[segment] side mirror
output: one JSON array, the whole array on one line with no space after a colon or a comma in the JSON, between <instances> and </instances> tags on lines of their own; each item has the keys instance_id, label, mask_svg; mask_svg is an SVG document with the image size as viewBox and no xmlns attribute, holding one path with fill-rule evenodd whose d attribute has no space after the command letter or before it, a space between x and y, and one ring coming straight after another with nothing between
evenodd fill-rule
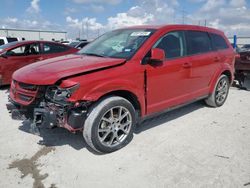
<instances>
[{"instance_id":1,"label":"side mirror","mask_svg":"<svg viewBox=\"0 0 250 188\"><path fill-rule=\"evenodd\" d=\"M164 50L157 48L153 48L151 51L151 53L150 64L154 64L157 65L163 63L163 62L165 59L165 54Z\"/></svg>"},{"instance_id":2,"label":"side mirror","mask_svg":"<svg viewBox=\"0 0 250 188\"><path fill-rule=\"evenodd\" d=\"M7 56L6 52L4 52L0 54L0 57L7 58L9 57Z\"/></svg>"}]
</instances>

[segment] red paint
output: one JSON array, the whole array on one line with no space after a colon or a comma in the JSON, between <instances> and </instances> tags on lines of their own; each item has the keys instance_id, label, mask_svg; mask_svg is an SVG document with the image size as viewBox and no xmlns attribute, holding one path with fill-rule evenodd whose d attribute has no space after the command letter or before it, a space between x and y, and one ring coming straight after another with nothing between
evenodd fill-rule
<instances>
[{"instance_id":1,"label":"red paint","mask_svg":"<svg viewBox=\"0 0 250 188\"><path fill-rule=\"evenodd\" d=\"M162 111L164 109L179 105L203 96L208 96L213 90L216 81L224 71L229 71L233 80L235 54L230 44L222 32L214 29L204 27L183 25L171 25L169 26L140 26L131 28L152 28L157 30L142 46L131 59L126 62L125 59L120 59L96 57L77 55L70 55L44 61L22 68L14 73L13 79L20 82L37 85L52 85L62 79L68 81L62 83L61 87L75 83L80 83L80 88L75 91L69 99L69 101L77 103L80 101L97 101L103 96L115 91L127 91L133 94L137 99L140 105L141 113L141 117L154 113ZM215 33L221 35L226 41L229 47L228 49L224 50L207 52L207 53L183 57L170 60L164 60L160 65L156 66L152 64L142 64L143 59L157 41L169 31L194 30ZM162 59L163 55L161 50L156 49L152 55L158 59ZM11 99L22 105L27 105L21 100L14 97L11 89ZM15 89L14 83L11 88Z\"/></svg>"},{"instance_id":2,"label":"red paint","mask_svg":"<svg viewBox=\"0 0 250 188\"><path fill-rule=\"evenodd\" d=\"M43 60L59 56L61 56L74 53L78 51L78 49L73 48L69 46L63 45L63 44L45 41L21 41L23 42L18 42L13 45L10 47L3 49L0 53L1 54L25 45L36 44L39 46L40 53L38 54L33 54L18 56L14 56L0 57L0 74L2 77L2 85L10 84L12 75L15 71L27 65ZM51 53L47 53L45 54L42 49L43 49L43 45L46 43L49 44L54 44L58 46L66 47L67 49L66 51L62 52Z\"/></svg>"}]
</instances>

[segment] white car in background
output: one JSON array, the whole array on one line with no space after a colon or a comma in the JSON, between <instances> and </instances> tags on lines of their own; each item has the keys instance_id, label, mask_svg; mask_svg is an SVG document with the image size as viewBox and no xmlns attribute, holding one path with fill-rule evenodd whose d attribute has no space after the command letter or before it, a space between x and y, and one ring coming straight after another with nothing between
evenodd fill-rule
<instances>
[{"instance_id":1,"label":"white car in background","mask_svg":"<svg viewBox=\"0 0 250 188\"><path fill-rule=\"evenodd\" d=\"M19 41L20 40L16 37L0 37L0 46L11 42Z\"/></svg>"}]
</instances>

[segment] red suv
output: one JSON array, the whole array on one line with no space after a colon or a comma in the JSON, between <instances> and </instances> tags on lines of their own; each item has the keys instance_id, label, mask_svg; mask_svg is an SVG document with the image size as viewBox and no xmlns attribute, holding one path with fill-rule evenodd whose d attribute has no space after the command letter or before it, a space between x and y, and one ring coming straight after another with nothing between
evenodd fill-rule
<instances>
[{"instance_id":1,"label":"red suv","mask_svg":"<svg viewBox=\"0 0 250 188\"><path fill-rule=\"evenodd\" d=\"M46 59L55 57L74 53L78 51L78 49L69 46L54 42L44 41L22 41L20 42L13 42L0 46L0 86L2 85L6 85L11 83L11 78L13 73L20 68L32 63Z\"/></svg>"},{"instance_id":2,"label":"red suv","mask_svg":"<svg viewBox=\"0 0 250 188\"><path fill-rule=\"evenodd\" d=\"M209 106L216 107L223 105L227 97L230 85L233 79L235 54L229 42L221 31L205 27L182 25L169 25L165 26L142 26L120 29L106 33L75 54L44 61L24 67L14 73L10 91L10 99L23 113L27 109L33 109L33 128L44 126L52 128L56 126L63 127L73 132L78 131L83 131L83 136L90 147L99 152L106 153L115 151L125 146L132 138L136 123L148 117L197 100L204 100Z\"/></svg>"}]
</instances>

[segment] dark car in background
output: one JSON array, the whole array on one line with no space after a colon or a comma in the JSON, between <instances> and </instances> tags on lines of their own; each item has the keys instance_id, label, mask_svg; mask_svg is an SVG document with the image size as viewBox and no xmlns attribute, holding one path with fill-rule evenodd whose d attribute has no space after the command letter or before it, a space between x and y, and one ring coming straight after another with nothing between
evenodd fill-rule
<instances>
[{"instance_id":1,"label":"dark car in background","mask_svg":"<svg viewBox=\"0 0 250 188\"><path fill-rule=\"evenodd\" d=\"M250 44L246 44L242 46L241 51L250 51Z\"/></svg>"},{"instance_id":2,"label":"dark car in background","mask_svg":"<svg viewBox=\"0 0 250 188\"><path fill-rule=\"evenodd\" d=\"M58 43L46 41L23 41L21 42L13 42L0 46L0 86L10 84L12 75L14 71L15 71L22 67L32 63L46 59L55 57L74 53L78 51L78 49L70 47L70 46Z\"/></svg>"},{"instance_id":3,"label":"dark car in background","mask_svg":"<svg viewBox=\"0 0 250 188\"><path fill-rule=\"evenodd\" d=\"M250 51L240 51L239 53L238 51L238 56L236 57L235 66L235 80L237 80L239 82L239 86L242 88L244 84L245 78L248 76L250 76Z\"/></svg>"}]
</instances>

